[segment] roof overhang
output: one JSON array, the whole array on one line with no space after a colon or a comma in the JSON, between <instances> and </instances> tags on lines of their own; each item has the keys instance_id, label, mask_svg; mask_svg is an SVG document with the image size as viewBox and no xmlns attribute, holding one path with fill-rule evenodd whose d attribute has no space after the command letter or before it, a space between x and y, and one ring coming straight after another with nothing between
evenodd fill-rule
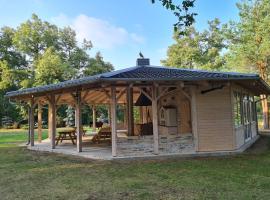
<instances>
[{"instance_id":1,"label":"roof overhang","mask_svg":"<svg viewBox=\"0 0 270 200\"><path fill-rule=\"evenodd\" d=\"M123 84L121 85L123 86L131 84L136 85L149 85L154 83L152 82L161 83L177 83L175 82L193 83L198 84L203 81L223 81L235 82L250 90L252 90L254 94L258 95L263 94L270 94L270 86L256 74L248 74L229 72L210 72L199 70L194 70L170 68L150 66L145 66L143 67L137 66L129 68L87 77L65 81L60 83L13 91L6 93L5 97L12 99L35 97L47 95L50 93L59 94L66 92L74 92L78 90L86 90L104 87L105 84L106 87Z\"/></svg>"}]
</instances>

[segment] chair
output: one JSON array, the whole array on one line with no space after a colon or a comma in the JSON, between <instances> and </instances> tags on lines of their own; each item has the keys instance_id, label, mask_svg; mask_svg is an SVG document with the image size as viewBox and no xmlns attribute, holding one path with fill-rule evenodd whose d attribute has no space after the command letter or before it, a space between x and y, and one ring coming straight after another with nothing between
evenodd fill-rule
<instances>
[{"instance_id":1,"label":"chair","mask_svg":"<svg viewBox=\"0 0 270 200\"><path fill-rule=\"evenodd\" d=\"M108 139L111 140L111 127L101 127L97 134L94 135L92 139L92 142L97 143L98 143L102 140L104 141Z\"/></svg>"}]
</instances>

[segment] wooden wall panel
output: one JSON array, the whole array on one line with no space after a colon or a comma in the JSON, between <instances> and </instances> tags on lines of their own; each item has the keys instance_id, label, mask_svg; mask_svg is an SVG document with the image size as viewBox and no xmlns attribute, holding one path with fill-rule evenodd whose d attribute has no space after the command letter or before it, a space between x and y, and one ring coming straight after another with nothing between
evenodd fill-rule
<instances>
[{"instance_id":1,"label":"wooden wall panel","mask_svg":"<svg viewBox=\"0 0 270 200\"><path fill-rule=\"evenodd\" d=\"M198 129L198 151L214 151L233 150L234 148L233 123L232 125L232 113L231 94L230 87L226 87L220 90L215 90L204 94L200 94L202 89L197 89L197 107Z\"/></svg>"}]
</instances>

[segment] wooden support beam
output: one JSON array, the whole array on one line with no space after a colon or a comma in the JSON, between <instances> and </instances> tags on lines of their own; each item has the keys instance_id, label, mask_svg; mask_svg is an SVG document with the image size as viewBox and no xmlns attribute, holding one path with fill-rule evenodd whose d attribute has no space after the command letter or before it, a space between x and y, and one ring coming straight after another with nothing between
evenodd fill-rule
<instances>
[{"instance_id":1,"label":"wooden support beam","mask_svg":"<svg viewBox=\"0 0 270 200\"><path fill-rule=\"evenodd\" d=\"M29 118L30 135L30 145L33 146L34 146L34 108L35 104L33 96L30 101Z\"/></svg>"},{"instance_id":2,"label":"wooden support beam","mask_svg":"<svg viewBox=\"0 0 270 200\"><path fill-rule=\"evenodd\" d=\"M182 93L183 94L187 97L187 99L191 100L191 96L182 89L180 90Z\"/></svg>"},{"instance_id":3,"label":"wooden support beam","mask_svg":"<svg viewBox=\"0 0 270 200\"><path fill-rule=\"evenodd\" d=\"M96 107L94 104L92 107L92 119L93 123L92 124L92 128L95 133L96 129Z\"/></svg>"},{"instance_id":4,"label":"wooden support beam","mask_svg":"<svg viewBox=\"0 0 270 200\"><path fill-rule=\"evenodd\" d=\"M51 134L52 136L51 131L51 114L50 103L49 101L48 108L48 138L51 139Z\"/></svg>"},{"instance_id":5,"label":"wooden support beam","mask_svg":"<svg viewBox=\"0 0 270 200\"><path fill-rule=\"evenodd\" d=\"M55 102L56 106L58 104L61 97L61 94L59 94L56 99Z\"/></svg>"},{"instance_id":6,"label":"wooden support beam","mask_svg":"<svg viewBox=\"0 0 270 200\"><path fill-rule=\"evenodd\" d=\"M38 142L41 143L42 141L42 107L41 103L38 103Z\"/></svg>"},{"instance_id":7,"label":"wooden support beam","mask_svg":"<svg viewBox=\"0 0 270 200\"><path fill-rule=\"evenodd\" d=\"M55 145L56 129L56 108L55 99L55 95L51 94L50 98L49 107L49 118L50 124L49 128L50 126L51 142L51 148L54 149L55 149Z\"/></svg>"},{"instance_id":8,"label":"wooden support beam","mask_svg":"<svg viewBox=\"0 0 270 200\"><path fill-rule=\"evenodd\" d=\"M126 91L126 88L122 88L122 89L117 96L117 101L121 98Z\"/></svg>"},{"instance_id":9,"label":"wooden support beam","mask_svg":"<svg viewBox=\"0 0 270 200\"><path fill-rule=\"evenodd\" d=\"M100 94L95 94L97 95L93 98L92 99L93 102L102 102L103 100L108 99L108 102L110 102L110 98L112 97L108 97L105 93L98 93Z\"/></svg>"},{"instance_id":10,"label":"wooden support beam","mask_svg":"<svg viewBox=\"0 0 270 200\"><path fill-rule=\"evenodd\" d=\"M157 91L157 87L158 86L154 85L152 87L152 116L153 130L154 146L154 153L157 154L159 153L159 141L158 124L158 110L157 112L158 107L158 103L157 96L158 96Z\"/></svg>"},{"instance_id":11,"label":"wooden support beam","mask_svg":"<svg viewBox=\"0 0 270 200\"><path fill-rule=\"evenodd\" d=\"M83 100L86 102L89 102L87 101L92 100L93 97L97 96L96 93L96 91L94 91L92 92L86 96L85 96Z\"/></svg>"},{"instance_id":12,"label":"wooden support beam","mask_svg":"<svg viewBox=\"0 0 270 200\"><path fill-rule=\"evenodd\" d=\"M158 100L162 97L166 95L168 92L169 88L168 87L166 88L162 91L160 95L158 95L157 100Z\"/></svg>"},{"instance_id":13,"label":"wooden support beam","mask_svg":"<svg viewBox=\"0 0 270 200\"><path fill-rule=\"evenodd\" d=\"M112 155L113 157L117 156L117 138L116 121L117 123L116 116L117 118L116 113L117 102L116 97L116 91L115 87L112 87L111 90L111 117L112 115L111 122L112 139Z\"/></svg>"},{"instance_id":14,"label":"wooden support beam","mask_svg":"<svg viewBox=\"0 0 270 200\"><path fill-rule=\"evenodd\" d=\"M76 94L76 96L75 113L76 116L75 117L76 134L77 136L77 152L82 152L82 130L81 132L82 128L81 109L81 91L77 91Z\"/></svg>"},{"instance_id":15,"label":"wooden support beam","mask_svg":"<svg viewBox=\"0 0 270 200\"><path fill-rule=\"evenodd\" d=\"M134 120L133 103L133 88L131 87L127 87L127 101L128 117L128 134L129 136L133 136L134 134Z\"/></svg>"},{"instance_id":16,"label":"wooden support beam","mask_svg":"<svg viewBox=\"0 0 270 200\"><path fill-rule=\"evenodd\" d=\"M86 90L82 98L83 103L86 99L86 98L88 95L90 91L91 90L87 90L87 92Z\"/></svg>"},{"instance_id":17,"label":"wooden support beam","mask_svg":"<svg viewBox=\"0 0 270 200\"><path fill-rule=\"evenodd\" d=\"M142 93L148 98L152 101L152 97L145 91L141 88L138 88L140 91Z\"/></svg>"},{"instance_id":18,"label":"wooden support beam","mask_svg":"<svg viewBox=\"0 0 270 200\"><path fill-rule=\"evenodd\" d=\"M107 90L103 88L101 91L104 92L108 99L112 98L111 97L111 96Z\"/></svg>"},{"instance_id":19,"label":"wooden support beam","mask_svg":"<svg viewBox=\"0 0 270 200\"><path fill-rule=\"evenodd\" d=\"M195 151L198 151L198 136L197 119L197 102L196 87L192 87L190 88L191 98L191 111L192 127L192 132L194 140L195 147Z\"/></svg>"}]
</instances>

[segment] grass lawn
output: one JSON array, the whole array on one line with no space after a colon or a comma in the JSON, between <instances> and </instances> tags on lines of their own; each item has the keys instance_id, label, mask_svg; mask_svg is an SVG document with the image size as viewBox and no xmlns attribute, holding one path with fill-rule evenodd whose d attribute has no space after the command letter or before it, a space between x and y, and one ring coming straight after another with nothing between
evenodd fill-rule
<instances>
[{"instance_id":1,"label":"grass lawn","mask_svg":"<svg viewBox=\"0 0 270 200\"><path fill-rule=\"evenodd\" d=\"M0 199L87 199L246 199L270 199L270 153L269 144L270 138L264 137L250 150L246 153L238 156L218 158L204 158L180 160L173 159L169 160L150 161L94 161L68 156L30 151L23 147L19 147L16 143L21 143L26 134L25 130L14 132L0 132Z\"/></svg>"}]
</instances>

